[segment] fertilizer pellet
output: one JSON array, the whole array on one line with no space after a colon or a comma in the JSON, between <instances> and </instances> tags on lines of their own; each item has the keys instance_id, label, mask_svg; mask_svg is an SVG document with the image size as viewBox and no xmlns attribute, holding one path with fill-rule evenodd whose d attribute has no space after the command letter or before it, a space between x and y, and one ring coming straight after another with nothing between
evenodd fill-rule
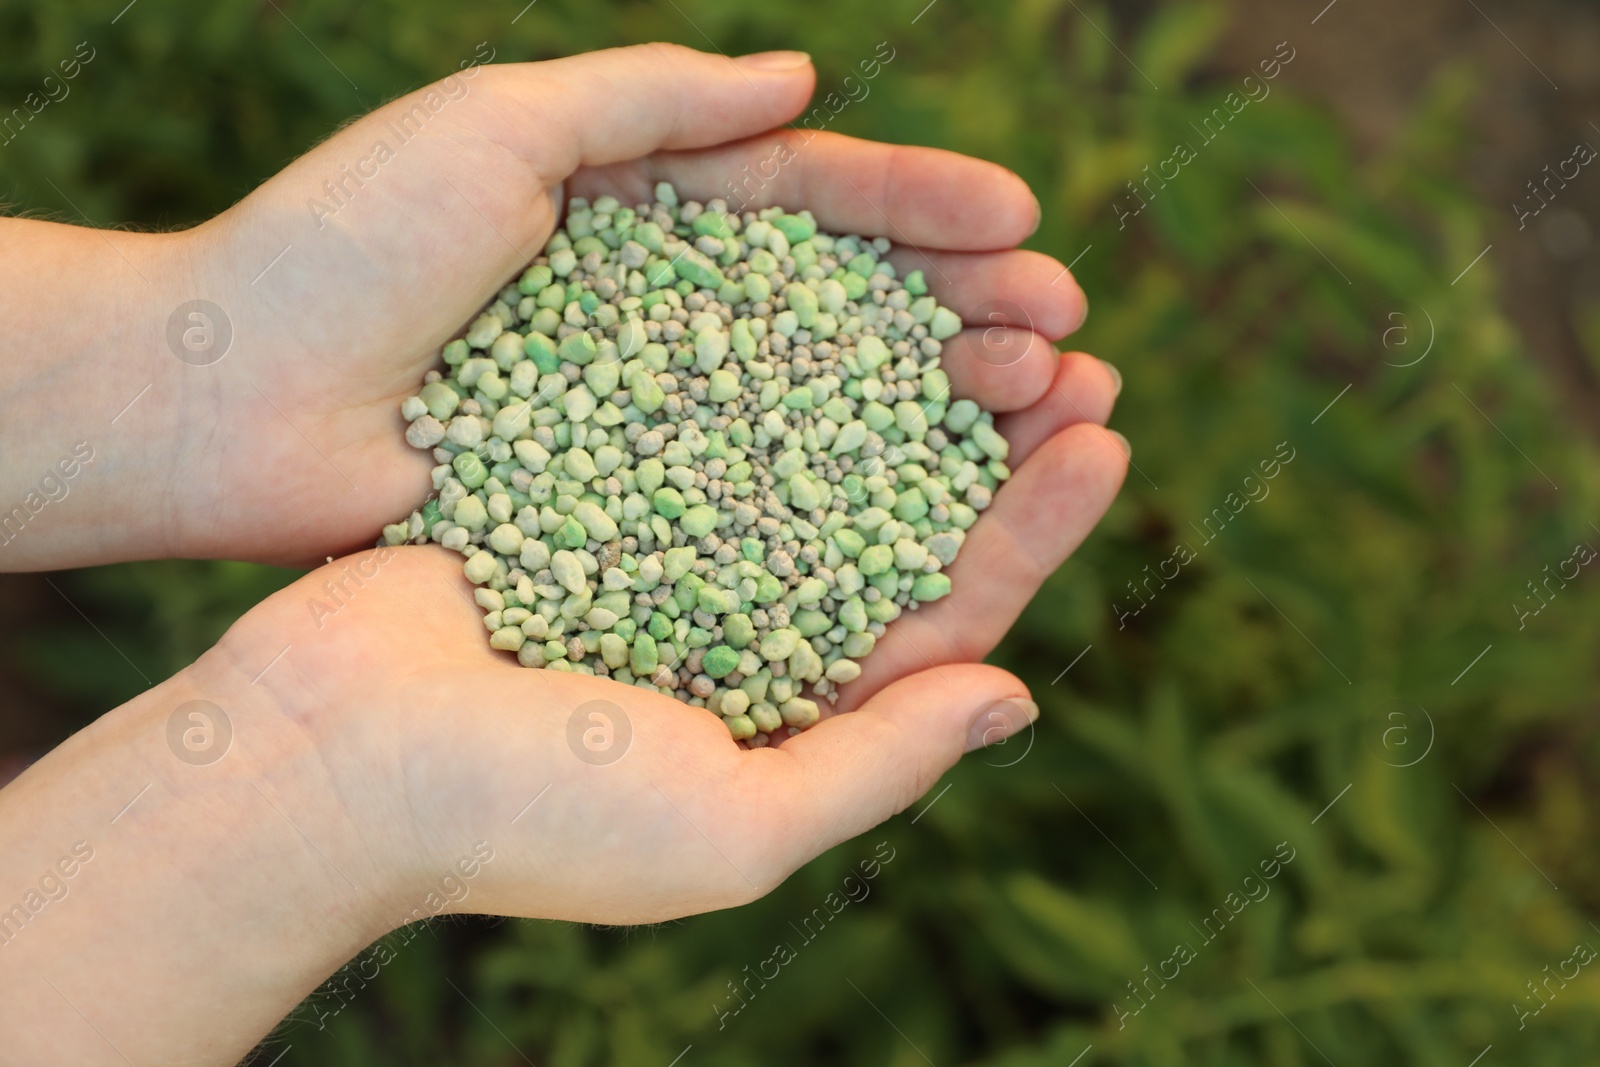
<instances>
[{"instance_id":1,"label":"fertilizer pellet","mask_svg":"<svg viewBox=\"0 0 1600 1067\"><path fill-rule=\"evenodd\" d=\"M382 534L385 544L431 541L461 553L493 646L527 666L579 672L655 690L721 714L733 738L759 745L781 729L787 736L819 721L818 697L834 703L895 617L951 593L947 569L1008 471L1009 445L975 402L950 398L941 345L963 328L959 316L930 297L921 270L899 278L884 239L821 233L809 211L730 212L722 201L684 202L663 182L654 203L625 208L610 197L570 200L566 225L514 284L505 287L441 353L443 363L401 407L408 443L435 455L434 498Z\"/></svg>"}]
</instances>

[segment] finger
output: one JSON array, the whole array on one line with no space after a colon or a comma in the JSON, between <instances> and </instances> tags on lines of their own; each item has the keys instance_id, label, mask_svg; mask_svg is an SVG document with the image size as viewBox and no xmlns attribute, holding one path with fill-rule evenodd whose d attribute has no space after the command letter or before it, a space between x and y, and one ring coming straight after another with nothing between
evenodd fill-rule
<instances>
[{"instance_id":1,"label":"finger","mask_svg":"<svg viewBox=\"0 0 1600 1067\"><path fill-rule=\"evenodd\" d=\"M746 137L789 121L803 109L815 84L815 73L807 56L794 52L766 53L732 59L665 42L598 51L540 63L485 68L496 73L490 85L497 103L504 102L513 119L500 133L509 149L532 162L549 184L564 179L580 165L601 166L666 150L693 149Z\"/></svg>"},{"instance_id":2,"label":"finger","mask_svg":"<svg viewBox=\"0 0 1600 1067\"><path fill-rule=\"evenodd\" d=\"M949 573L953 594L900 616L862 664L863 674L844 688L840 708L851 709L865 696L911 673L949 664L981 660L1001 638L1047 578L1076 549L1108 509L1126 474L1128 458L1117 438L1098 426L1082 424L1058 432L1019 467L972 529Z\"/></svg>"},{"instance_id":3,"label":"finger","mask_svg":"<svg viewBox=\"0 0 1600 1067\"><path fill-rule=\"evenodd\" d=\"M733 211L757 210L772 205L811 210L823 230L885 237L903 245L972 251L1007 249L1023 241L1038 227L1039 205L1021 177L996 164L933 148L892 145L806 130L777 130L739 142L701 151L660 154L632 163L574 176L574 195L591 196L608 191L627 202L647 201L656 181L671 181L683 197L704 200L723 198Z\"/></svg>"},{"instance_id":4,"label":"finger","mask_svg":"<svg viewBox=\"0 0 1600 1067\"><path fill-rule=\"evenodd\" d=\"M951 397L972 399L984 408L996 412L1022 411L1042 400L1057 372L1059 354L1051 342L1030 330L1002 326L968 327L944 343L940 365L949 375Z\"/></svg>"},{"instance_id":5,"label":"finger","mask_svg":"<svg viewBox=\"0 0 1600 1067\"><path fill-rule=\"evenodd\" d=\"M962 664L922 672L887 687L853 713L831 717L773 750L757 750L739 771L760 790L785 833L774 836L786 850L791 871L828 848L861 833L901 811L923 796L964 753L999 741L1029 727L1039 714L1023 683L1003 670L980 664Z\"/></svg>"},{"instance_id":6,"label":"finger","mask_svg":"<svg viewBox=\"0 0 1600 1067\"><path fill-rule=\"evenodd\" d=\"M971 326L1012 326L1031 330L1055 342L1081 327L1087 313L1087 299L1076 281L1057 259L1041 253L1019 249L996 253L968 253L899 248L888 256L901 277L919 269L934 296Z\"/></svg>"},{"instance_id":7,"label":"finger","mask_svg":"<svg viewBox=\"0 0 1600 1067\"><path fill-rule=\"evenodd\" d=\"M1020 249L997 253L926 252L915 249L899 249L889 256L902 274L921 269L932 294L962 317L969 328L945 344L941 364L950 376L952 396L971 398L989 410L1005 412L1024 410L1044 398L1058 370L1059 355L1049 340L1061 338L1079 326L1087 307L1083 295L1056 259Z\"/></svg>"},{"instance_id":8,"label":"finger","mask_svg":"<svg viewBox=\"0 0 1600 1067\"><path fill-rule=\"evenodd\" d=\"M996 419L996 428L1010 445L1010 463L1018 467L1046 441L1061 430L1080 423L1106 424L1122 385L1121 373L1112 365L1080 351L1061 355L1053 380L1037 403Z\"/></svg>"}]
</instances>

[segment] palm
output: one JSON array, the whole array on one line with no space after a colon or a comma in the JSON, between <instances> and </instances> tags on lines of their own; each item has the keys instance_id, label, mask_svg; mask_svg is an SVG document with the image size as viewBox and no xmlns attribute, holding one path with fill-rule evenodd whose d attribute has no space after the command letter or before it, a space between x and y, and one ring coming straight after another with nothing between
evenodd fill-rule
<instances>
[{"instance_id":1,"label":"palm","mask_svg":"<svg viewBox=\"0 0 1600 1067\"><path fill-rule=\"evenodd\" d=\"M650 691L595 677L519 667L508 654L491 651L458 556L435 546L372 551L320 568L245 617L227 639L233 658L251 665L289 648L262 683L291 707L311 694L353 769L343 777L360 784L337 799L356 819L397 837L394 852L414 859L419 877L446 867L475 840L488 840L505 859L483 882L470 910L610 923L655 921L752 899L822 849L863 831L919 796L960 751L960 725L993 699L1022 692L1004 673L979 665L1044 578L1093 526L1121 482L1123 456L1090 425L1062 429L1029 455L977 525L952 570L954 594L895 622L840 701L838 716L772 750L742 751L715 715ZM1019 433L1029 420L1056 421L1047 409L1017 415ZM956 736L932 726L953 716ZM787 832L768 832L775 818Z\"/></svg>"}]
</instances>

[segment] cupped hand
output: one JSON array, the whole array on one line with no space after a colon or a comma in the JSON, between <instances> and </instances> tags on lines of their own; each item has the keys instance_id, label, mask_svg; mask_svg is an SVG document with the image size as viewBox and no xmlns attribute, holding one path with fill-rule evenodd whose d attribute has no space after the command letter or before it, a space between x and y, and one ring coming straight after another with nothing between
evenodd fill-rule
<instances>
[{"instance_id":1,"label":"cupped hand","mask_svg":"<svg viewBox=\"0 0 1600 1067\"><path fill-rule=\"evenodd\" d=\"M263 787L313 811L322 833L341 833L337 851L362 853L364 870L384 871L393 924L443 909L617 924L655 921L737 904L765 893L814 855L883 821L921 796L963 753L1029 728L1038 712L1019 679L981 663L1043 581L1077 546L1109 506L1126 472L1124 446L1077 410L1085 402L1109 408L1112 388L1088 357L1067 361L1044 397L1006 417L1017 470L976 524L952 569L953 594L894 621L832 714L804 733L755 750L739 746L717 716L647 689L574 673L520 667L510 653L492 651L459 556L435 545L372 549L320 568L249 612L193 671L221 694L244 683L274 711L261 720L289 727L276 767L315 767ZM470 859L481 841L496 857L480 867ZM464 858L476 871L470 883L451 873ZM452 899L442 888L445 876L466 894Z\"/></svg>"},{"instance_id":2,"label":"cupped hand","mask_svg":"<svg viewBox=\"0 0 1600 1067\"><path fill-rule=\"evenodd\" d=\"M335 134L220 217L192 232L197 296L219 305L231 321L233 348L214 365L180 367L177 396L183 412L170 547L178 553L297 563L354 550L427 499L431 458L405 444L399 410L450 338L544 246L569 195L614 194L626 204L650 200L655 181L672 181L686 198L727 198L738 211L776 205L811 209L825 230L889 237L903 268L921 267L933 293L972 327L945 345L953 392L1006 415L1000 425L1025 452L1041 447L1053 467L1069 458L1048 433L1069 422L1104 422L1118 386L1117 372L1086 356L1059 357L1052 344L1080 325L1086 308L1082 293L1060 262L1015 247L1036 228L1040 208L1021 179L999 166L939 150L882 144L779 126L804 110L815 82L810 62L795 52L731 59L670 45L646 45L533 64L474 67L386 105ZM925 632L921 641L965 651L964 639ZM1024 538L1020 557L1029 580L1038 572ZM1121 442L1099 430L1100 446L1115 452ZM1033 475L1051 493L1060 476Z\"/></svg>"}]
</instances>

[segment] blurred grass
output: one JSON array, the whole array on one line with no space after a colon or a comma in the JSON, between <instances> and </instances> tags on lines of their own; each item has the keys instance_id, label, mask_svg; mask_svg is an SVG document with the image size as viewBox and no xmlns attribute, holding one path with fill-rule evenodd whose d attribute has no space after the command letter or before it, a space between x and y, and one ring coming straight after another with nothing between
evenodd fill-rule
<instances>
[{"instance_id":1,"label":"blurred grass","mask_svg":"<svg viewBox=\"0 0 1600 1067\"><path fill-rule=\"evenodd\" d=\"M960 765L937 800L820 859L757 905L648 930L595 930L537 922L441 924L415 940L321 1032L309 1011L276 1034L259 1063L454 1064L653 1064L770 1063L1055 1065L1078 1064L1464 1064L1492 1042L1494 1063L1577 1064L1600 1046L1600 982L1582 973L1519 1031L1515 1006L1583 940L1599 944L1594 705L1600 579L1582 573L1521 630L1513 607L1582 540L1599 545L1595 456L1557 410L1497 300L1492 257L1451 283L1487 243L1485 216L1456 175L1478 82L1469 67L1441 68L1403 136L1376 158L1356 160L1338 123L1293 93L1293 63L1209 145L1192 131L1241 77L1205 67L1228 11L1217 4L1142 4L1138 20L1095 4L1029 0L999 8L965 0L869 7L833 0L797 5L538 1L448 9L411 0L215 5L145 0L110 26L122 1L70 7L0 0L0 105L18 103L82 39L98 50L71 90L0 152L4 194L21 210L133 225L182 226L222 209L352 115L449 71L487 39L501 60L533 59L654 38L737 52L800 46L816 55L823 95L885 40L897 58L831 128L862 136L943 146L1001 161L1031 181L1046 209L1032 246L1075 265L1094 312L1075 345L1112 359L1128 380L1113 424L1132 439L1137 470L1101 530L1051 581L994 658L1027 679L1045 708L1036 735ZM92 715L188 661L285 574L238 564L166 562L82 572L57 579L94 599L136 671L81 626L29 633L6 648L9 661ZM792 930L880 840L898 850L863 901L807 945ZM1296 858L1212 943L1195 930L1282 841ZM1180 140L1197 156L1125 227L1112 205ZM799 954L723 1028L713 1010L782 940ZM1228 506L1283 442L1294 452L1258 503ZM1196 955L1168 985L1131 991L1180 941ZM1164 585L1150 578L1183 542L1195 557ZM1220 507L1231 517L1213 541L1198 527Z\"/></svg>"}]
</instances>

